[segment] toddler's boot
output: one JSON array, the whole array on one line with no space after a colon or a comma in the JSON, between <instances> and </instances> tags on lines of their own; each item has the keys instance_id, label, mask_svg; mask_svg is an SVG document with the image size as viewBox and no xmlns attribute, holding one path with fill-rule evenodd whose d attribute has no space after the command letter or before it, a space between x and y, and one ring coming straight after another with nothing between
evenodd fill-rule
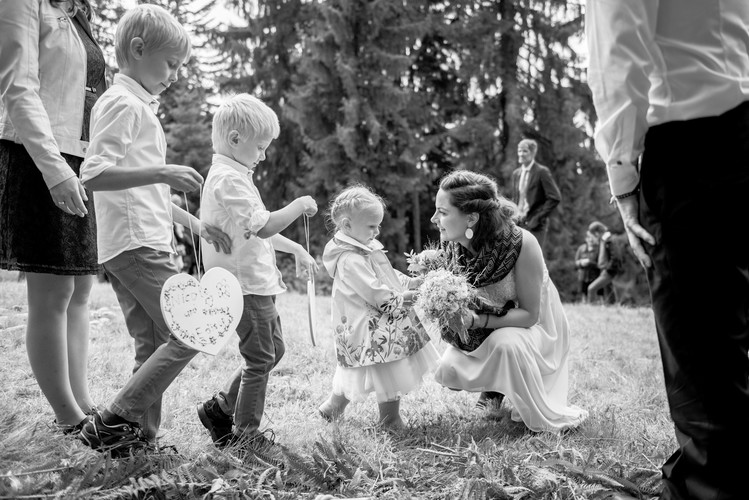
<instances>
[{"instance_id":1,"label":"toddler's boot","mask_svg":"<svg viewBox=\"0 0 749 500\"><path fill-rule=\"evenodd\" d=\"M380 417L379 424L385 428L392 431L401 431L406 426L402 420L399 412L400 400L396 398L396 400L384 402L378 404Z\"/></svg>"},{"instance_id":2,"label":"toddler's boot","mask_svg":"<svg viewBox=\"0 0 749 500\"><path fill-rule=\"evenodd\" d=\"M344 413L345 409L349 402L349 401L344 395L331 394L329 398L318 408L320 414L325 420L330 421L340 417Z\"/></svg>"}]
</instances>

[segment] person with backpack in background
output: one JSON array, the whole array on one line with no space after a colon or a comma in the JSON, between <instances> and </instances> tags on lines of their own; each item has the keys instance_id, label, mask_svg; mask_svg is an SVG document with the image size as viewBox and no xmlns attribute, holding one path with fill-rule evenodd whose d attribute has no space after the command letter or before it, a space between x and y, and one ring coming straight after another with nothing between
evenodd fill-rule
<instances>
[{"instance_id":1,"label":"person with backpack in background","mask_svg":"<svg viewBox=\"0 0 749 500\"><path fill-rule=\"evenodd\" d=\"M587 293L588 303L616 303L616 297L612 283L615 277L621 271L622 265L622 258L620 250L616 245L612 244L612 233L606 229L600 236L599 250L597 264L600 274L588 287Z\"/></svg>"}]
</instances>

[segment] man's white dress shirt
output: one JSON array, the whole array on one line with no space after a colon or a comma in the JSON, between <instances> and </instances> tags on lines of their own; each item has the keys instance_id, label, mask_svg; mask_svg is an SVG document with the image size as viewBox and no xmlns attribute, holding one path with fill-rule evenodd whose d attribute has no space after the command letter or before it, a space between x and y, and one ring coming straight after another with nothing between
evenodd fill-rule
<instances>
[{"instance_id":1,"label":"man's white dress shirt","mask_svg":"<svg viewBox=\"0 0 749 500\"><path fill-rule=\"evenodd\" d=\"M532 162L526 166L522 166L521 169L518 187L519 189L518 203L519 213L522 217L526 216L529 208L527 200L527 191L529 175L530 170L534 162Z\"/></svg>"},{"instance_id":2,"label":"man's white dress shirt","mask_svg":"<svg viewBox=\"0 0 749 500\"><path fill-rule=\"evenodd\" d=\"M749 0L586 0L586 33L589 52L588 81L598 117L598 124L595 139L597 149L607 166L612 194L618 195L630 192L638 186L639 176L634 166L644 147L644 136L650 126L667 122L721 115L749 98Z\"/></svg>"}]
</instances>

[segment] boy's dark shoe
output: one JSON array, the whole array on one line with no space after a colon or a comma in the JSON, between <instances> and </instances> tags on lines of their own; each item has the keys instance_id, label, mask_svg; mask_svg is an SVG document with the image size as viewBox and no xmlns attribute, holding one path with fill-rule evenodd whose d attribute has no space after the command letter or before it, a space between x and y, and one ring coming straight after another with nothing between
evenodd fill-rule
<instances>
[{"instance_id":1,"label":"boy's dark shoe","mask_svg":"<svg viewBox=\"0 0 749 500\"><path fill-rule=\"evenodd\" d=\"M95 450L104 452L111 451L113 456L123 456L139 449L147 448L149 444L141 430L139 424L123 420L121 423L107 424L103 421L102 413L96 412L91 417L83 426L80 432L79 437L83 443Z\"/></svg>"},{"instance_id":2,"label":"boy's dark shoe","mask_svg":"<svg viewBox=\"0 0 749 500\"><path fill-rule=\"evenodd\" d=\"M197 412L200 420L204 427L210 432L212 440L217 447L225 447L232 435L233 420L231 416L225 414L221 409L215 397L213 397L205 402L197 404Z\"/></svg>"},{"instance_id":3,"label":"boy's dark shoe","mask_svg":"<svg viewBox=\"0 0 749 500\"><path fill-rule=\"evenodd\" d=\"M249 435L237 435L232 433L225 441L225 446L227 450L235 452L243 461L256 463L266 466L274 466L281 469L285 468L284 457L281 446L275 443L275 436L272 430L267 430L262 433L256 432ZM270 438L266 437L266 433L270 434Z\"/></svg>"}]
</instances>

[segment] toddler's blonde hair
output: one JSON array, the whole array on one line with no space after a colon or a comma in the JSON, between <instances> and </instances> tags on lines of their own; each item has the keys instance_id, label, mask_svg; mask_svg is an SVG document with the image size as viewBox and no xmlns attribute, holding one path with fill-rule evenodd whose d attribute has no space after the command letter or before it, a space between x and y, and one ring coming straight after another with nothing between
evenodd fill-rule
<instances>
[{"instance_id":1,"label":"toddler's blonde hair","mask_svg":"<svg viewBox=\"0 0 749 500\"><path fill-rule=\"evenodd\" d=\"M280 133L280 127L277 114L268 106L259 99L247 93L241 93L226 99L215 112L212 123L212 140L214 151L219 152L229 148L229 135L232 130L238 131L240 140L244 142L251 139L276 139Z\"/></svg>"},{"instance_id":2,"label":"toddler's blonde hair","mask_svg":"<svg viewBox=\"0 0 749 500\"><path fill-rule=\"evenodd\" d=\"M118 68L125 68L130 64L129 49L131 41L137 37L143 39L145 51L155 51L167 48L172 48L181 52L185 61L189 58L191 51L191 42L188 31L166 10L160 6L149 4L140 4L127 11L117 25L115 36L115 52Z\"/></svg>"},{"instance_id":3,"label":"toddler's blonde hair","mask_svg":"<svg viewBox=\"0 0 749 500\"><path fill-rule=\"evenodd\" d=\"M370 188L361 184L355 184L348 187L338 194L331 203L328 218L331 225L337 230L342 229L343 220L357 212L373 205L379 205L385 210L386 204L382 197L373 192Z\"/></svg>"}]
</instances>

